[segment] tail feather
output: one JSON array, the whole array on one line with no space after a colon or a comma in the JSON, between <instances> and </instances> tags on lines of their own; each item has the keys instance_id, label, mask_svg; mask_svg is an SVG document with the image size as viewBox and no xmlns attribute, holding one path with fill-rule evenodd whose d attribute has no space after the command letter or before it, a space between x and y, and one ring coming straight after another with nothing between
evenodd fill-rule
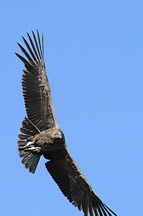
<instances>
[{"instance_id":1,"label":"tail feather","mask_svg":"<svg viewBox=\"0 0 143 216\"><path fill-rule=\"evenodd\" d=\"M22 157L22 162L25 166L30 172L35 173L38 163L40 159L41 155L40 153L33 152L29 152L24 149L24 148L32 138L33 136L37 134L37 131L32 124L29 123L31 122L27 120L29 119L24 119L22 123L22 128L20 129L20 133L18 137L19 137L18 144L18 148L20 157Z\"/></svg>"},{"instance_id":2,"label":"tail feather","mask_svg":"<svg viewBox=\"0 0 143 216\"><path fill-rule=\"evenodd\" d=\"M35 153L32 153L28 152L22 160L22 162L25 166L25 167L29 169L30 172L35 173L35 171L37 167L38 163L40 159L40 155Z\"/></svg>"}]
</instances>

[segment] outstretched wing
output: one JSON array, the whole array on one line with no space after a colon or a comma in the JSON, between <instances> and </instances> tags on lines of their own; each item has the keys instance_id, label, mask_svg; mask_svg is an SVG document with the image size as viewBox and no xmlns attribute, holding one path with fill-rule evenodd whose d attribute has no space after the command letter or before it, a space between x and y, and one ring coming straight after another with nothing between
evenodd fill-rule
<instances>
[{"instance_id":1,"label":"outstretched wing","mask_svg":"<svg viewBox=\"0 0 143 216\"><path fill-rule=\"evenodd\" d=\"M85 178L81 173L70 156L69 154L66 159L62 160L58 160L50 161L45 164L47 169L53 178L56 182L63 193L73 205L75 205L79 210L83 210L84 214L84 216L89 216L87 215L94 216L117 216L117 214L115 213L101 201L93 191L92 189L87 182Z\"/></svg>"},{"instance_id":2,"label":"outstretched wing","mask_svg":"<svg viewBox=\"0 0 143 216\"><path fill-rule=\"evenodd\" d=\"M24 100L25 101L25 105L28 118L35 127L40 131L48 129L54 126L55 126L56 123L52 107L51 100L51 96L50 89L47 77L46 75L44 59L44 52L43 35L41 39L38 30L37 33L32 32L32 37L28 34L27 33L28 39L27 41L23 36L23 40L26 47L26 49L24 48L18 43L18 45L25 56L26 57L23 57L17 53L16 54L20 60L24 63L25 67L23 75L22 83Z\"/></svg>"}]
</instances>

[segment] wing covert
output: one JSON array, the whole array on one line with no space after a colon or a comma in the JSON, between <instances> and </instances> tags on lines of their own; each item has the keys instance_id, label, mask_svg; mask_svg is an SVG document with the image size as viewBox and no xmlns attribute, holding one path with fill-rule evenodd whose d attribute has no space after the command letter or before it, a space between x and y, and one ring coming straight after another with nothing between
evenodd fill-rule
<instances>
[{"instance_id":1,"label":"wing covert","mask_svg":"<svg viewBox=\"0 0 143 216\"><path fill-rule=\"evenodd\" d=\"M44 52L43 35L41 39L38 30L36 35L33 31L32 33L32 37L28 34L27 33L28 39L27 41L23 36L23 41L26 47L26 49L18 43L18 45L25 57L22 56L17 53L16 54L20 60L24 63L25 67L23 74L22 83L23 93L24 99L27 115L28 117L31 121L40 131L45 130L52 127L56 125L55 117L54 114L51 101L51 93L49 84L46 72L44 60Z\"/></svg>"}]
</instances>

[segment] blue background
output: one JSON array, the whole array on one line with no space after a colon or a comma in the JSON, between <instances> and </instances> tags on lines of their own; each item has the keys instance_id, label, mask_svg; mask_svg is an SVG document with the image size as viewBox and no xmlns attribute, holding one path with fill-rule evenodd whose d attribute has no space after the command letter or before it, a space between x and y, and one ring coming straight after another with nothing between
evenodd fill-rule
<instances>
[{"instance_id":1,"label":"blue background","mask_svg":"<svg viewBox=\"0 0 143 216\"><path fill-rule=\"evenodd\" d=\"M143 177L143 81L143 5L142 1L115 0L87 1L74 0L70 1L63 0L43 1L4 1L0 2L0 78L1 82L0 87L1 104L0 109L1 134L0 175L0 215L6 216L11 215L19 216L28 215L66 215L79 216L83 214L73 207L62 194L46 170L44 165L45 159L41 160L35 175L30 174L21 163L17 149L17 135L25 114L21 86L23 64L15 57L14 52L19 51L16 42L21 42L21 36L36 29L44 33L45 43L45 56L49 79L52 89L52 96L58 122L64 131L69 149L77 163L94 189L104 202L117 212L119 216L128 216L141 215L142 211Z\"/></svg>"}]
</instances>

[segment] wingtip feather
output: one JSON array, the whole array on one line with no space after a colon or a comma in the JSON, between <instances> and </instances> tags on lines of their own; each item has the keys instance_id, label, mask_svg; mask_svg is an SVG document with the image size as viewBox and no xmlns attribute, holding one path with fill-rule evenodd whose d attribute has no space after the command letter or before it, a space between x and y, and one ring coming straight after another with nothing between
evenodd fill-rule
<instances>
[{"instance_id":1,"label":"wingtip feather","mask_svg":"<svg viewBox=\"0 0 143 216\"><path fill-rule=\"evenodd\" d=\"M29 33L27 33L28 38L29 40L29 44L28 41L24 38L26 37L22 36L22 39L24 43L25 44L27 49L25 49L18 41L17 44L18 46L25 56L26 58L23 57L17 53L16 54L22 61L25 64L30 64L34 65L38 63L41 60L45 61L44 60L44 49L43 40L43 36L40 37L40 35L38 29L34 32L32 29L32 33L33 39L31 37Z\"/></svg>"},{"instance_id":2,"label":"wingtip feather","mask_svg":"<svg viewBox=\"0 0 143 216\"><path fill-rule=\"evenodd\" d=\"M15 55L26 65L29 65L29 62L23 57L17 53L15 51Z\"/></svg>"}]
</instances>

